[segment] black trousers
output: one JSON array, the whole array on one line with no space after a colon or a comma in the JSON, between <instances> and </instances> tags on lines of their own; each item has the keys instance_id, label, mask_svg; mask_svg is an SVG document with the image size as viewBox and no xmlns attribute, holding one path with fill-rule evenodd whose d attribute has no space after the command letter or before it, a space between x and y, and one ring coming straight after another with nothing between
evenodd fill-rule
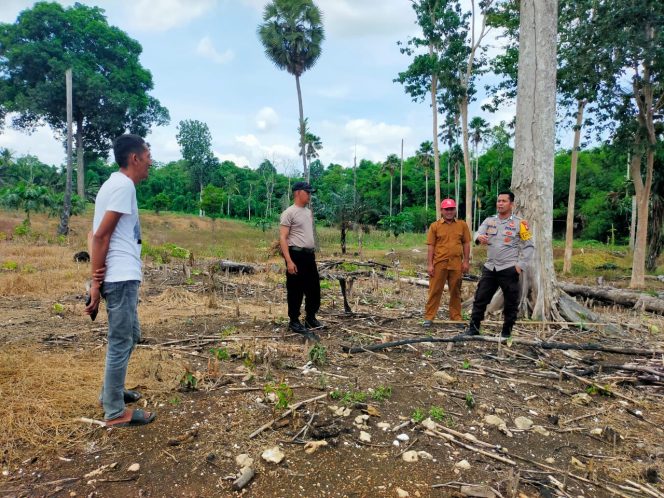
<instances>
[{"instance_id":1,"label":"black trousers","mask_svg":"<svg viewBox=\"0 0 664 498\"><path fill-rule=\"evenodd\" d=\"M304 297L306 297L305 304L305 309L306 317L314 318L320 307L320 282L314 254L309 252L297 251L290 249L289 252L290 256L297 268L297 274L286 273L286 282L288 309L288 315L291 321L299 321L300 309Z\"/></svg>"},{"instance_id":2,"label":"black trousers","mask_svg":"<svg viewBox=\"0 0 664 498\"><path fill-rule=\"evenodd\" d=\"M504 320L503 331L511 330L517 318L520 288L519 285L519 274L514 266L499 271L490 270L483 266L482 276L478 284L474 300L471 318L471 322L478 330L481 322L484 318L486 308L490 302L498 288L502 290L504 297Z\"/></svg>"}]
</instances>

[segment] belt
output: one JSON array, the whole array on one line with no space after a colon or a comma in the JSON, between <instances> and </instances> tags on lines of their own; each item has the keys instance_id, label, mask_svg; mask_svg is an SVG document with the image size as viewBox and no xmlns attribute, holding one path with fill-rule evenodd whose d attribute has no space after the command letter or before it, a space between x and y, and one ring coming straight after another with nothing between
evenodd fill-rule
<instances>
[{"instance_id":1,"label":"belt","mask_svg":"<svg viewBox=\"0 0 664 498\"><path fill-rule=\"evenodd\" d=\"M296 246L289 246L289 250L295 251L297 252L301 252L313 254L315 253L315 248L308 248Z\"/></svg>"}]
</instances>

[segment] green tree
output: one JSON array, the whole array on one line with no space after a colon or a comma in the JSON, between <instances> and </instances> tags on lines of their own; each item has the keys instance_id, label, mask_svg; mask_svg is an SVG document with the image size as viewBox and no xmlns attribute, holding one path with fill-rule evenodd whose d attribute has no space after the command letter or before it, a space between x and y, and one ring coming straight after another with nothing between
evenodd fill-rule
<instances>
[{"instance_id":1,"label":"green tree","mask_svg":"<svg viewBox=\"0 0 664 498\"><path fill-rule=\"evenodd\" d=\"M24 223L28 226L30 225L30 212L37 212L50 211L56 203L49 189L43 186L28 183L21 181L14 187L5 190L0 198L2 205L10 209L23 210L26 214L26 218Z\"/></svg>"},{"instance_id":2,"label":"green tree","mask_svg":"<svg viewBox=\"0 0 664 498\"><path fill-rule=\"evenodd\" d=\"M425 177L425 211L428 212L428 195L429 191L428 182L430 170L433 165L433 146L431 141L426 141L421 143L419 148L416 153L418 166L424 171Z\"/></svg>"},{"instance_id":3,"label":"green tree","mask_svg":"<svg viewBox=\"0 0 664 498\"><path fill-rule=\"evenodd\" d=\"M480 143L485 140L489 133L489 127L487 122L483 118L476 116L471 119L469 125L470 137L473 144L475 164L474 165L474 177L473 190L474 194L473 199L474 212L472 229L473 233L480 223L479 216L476 212L478 209L477 201L478 197L479 164L479 159L478 148Z\"/></svg>"},{"instance_id":4,"label":"green tree","mask_svg":"<svg viewBox=\"0 0 664 498\"><path fill-rule=\"evenodd\" d=\"M300 149L300 155L304 152L306 156L310 172L310 181L312 175L311 170L312 166L311 161L319 157L319 152L323 147L321 139L309 131L308 126L308 118L304 118L304 125L305 129L304 138L304 148L302 148L302 143L299 143Z\"/></svg>"},{"instance_id":5,"label":"green tree","mask_svg":"<svg viewBox=\"0 0 664 498\"><path fill-rule=\"evenodd\" d=\"M400 166L400 161L399 157L395 154L390 154L383 163L381 168L381 172L389 174L390 180L389 203L389 216L392 217L393 195L393 180L396 170Z\"/></svg>"},{"instance_id":6,"label":"green tree","mask_svg":"<svg viewBox=\"0 0 664 498\"><path fill-rule=\"evenodd\" d=\"M203 187L207 180L214 157L212 153L211 146L212 138L207 124L197 120L182 120L178 125L178 132L176 138L180 147L182 156L186 161L192 177L192 179L199 189L199 201L202 205ZM204 216L202 206L199 215Z\"/></svg>"},{"instance_id":7,"label":"green tree","mask_svg":"<svg viewBox=\"0 0 664 498\"><path fill-rule=\"evenodd\" d=\"M58 3L38 2L31 9L23 10L14 24L0 24L0 116L15 112L12 127L30 132L43 122L47 123L58 137L66 136L65 70L72 68L74 93L73 118L76 125L75 139L78 168L78 196L84 198L84 150L105 158L114 138L127 131L145 136L152 126L168 124L169 113L149 92L153 87L152 77L149 71L141 66L139 59L142 49L139 43L119 29L108 24L102 9L77 3L66 9Z\"/></svg>"},{"instance_id":8,"label":"green tree","mask_svg":"<svg viewBox=\"0 0 664 498\"><path fill-rule=\"evenodd\" d=\"M300 155L302 156L304 177L309 182L309 176L305 146L305 124L300 83L300 78L303 73L314 66L321 53L321 46L324 36L321 14L319 8L310 0L274 0L265 6L263 17L263 23L258 26L258 35L265 49L266 56L281 70L285 70L295 76L299 109Z\"/></svg>"}]
</instances>

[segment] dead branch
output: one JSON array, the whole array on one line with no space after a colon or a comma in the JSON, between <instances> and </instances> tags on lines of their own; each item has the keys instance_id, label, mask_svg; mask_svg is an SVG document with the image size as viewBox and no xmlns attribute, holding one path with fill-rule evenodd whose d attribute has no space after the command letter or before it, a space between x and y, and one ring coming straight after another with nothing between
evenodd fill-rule
<instances>
[{"instance_id":1,"label":"dead branch","mask_svg":"<svg viewBox=\"0 0 664 498\"><path fill-rule=\"evenodd\" d=\"M573 344L558 342L533 341L524 339L512 338L511 340L513 344L524 345L544 349L595 351L629 355L646 356L659 355L664 354L664 351L633 348L623 348L603 345L595 343ZM407 339L377 344L362 346L355 346L341 345L344 352L353 354L370 351L375 351L408 344L427 342L441 342L445 343L476 342L505 343L509 339L496 337L458 335L448 337L427 337Z\"/></svg>"},{"instance_id":2,"label":"dead branch","mask_svg":"<svg viewBox=\"0 0 664 498\"><path fill-rule=\"evenodd\" d=\"M299 407L311 402L313 402L327 397L327 393L320 395L297 403L278 417L260 427L249 435L248 438L251 439L272 426L273 424L289 415L298 409Z\"/></svg>"},{"instance_id":3,"label":"dead branch","mask_svg":"<svg viewBox=\"0 0 664 498\"><path fill-rule=\"evenodd\" d=\"M630 308L634 308L659 314L664 316L664 299L662 299L637 292L610 287L591 287L570 283L560 283L560 287L568 294L574 296L581 296L598 300L606 303L615 304Z\"/></svg>"}]
</instances>

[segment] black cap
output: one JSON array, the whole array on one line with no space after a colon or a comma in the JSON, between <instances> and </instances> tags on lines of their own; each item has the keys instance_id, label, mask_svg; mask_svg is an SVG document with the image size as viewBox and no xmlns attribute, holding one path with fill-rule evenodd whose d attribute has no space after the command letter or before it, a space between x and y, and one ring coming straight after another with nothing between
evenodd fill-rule
<instances>
[{"instance_id":1,"label":"black cap","mask_svg":"<svg viewBox=\"0 0 664 498\"><path fill-rule=\"evenodd\" d=\"M316 189L311 187L310 183L304 182L296 182L292 187L292 191L294 192L298 190L303 190L307 192L312 193L316 192Z\"/></svg>"}]
</instances>

